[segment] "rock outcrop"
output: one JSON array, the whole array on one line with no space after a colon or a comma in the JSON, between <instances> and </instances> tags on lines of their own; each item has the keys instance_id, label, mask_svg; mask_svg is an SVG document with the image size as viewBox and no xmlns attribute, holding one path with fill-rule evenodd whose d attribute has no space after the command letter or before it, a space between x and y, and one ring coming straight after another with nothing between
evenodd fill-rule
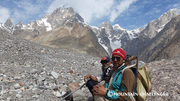
<instances>
[{"instance_id":1,"label":"rock outcrop","mask_svg":"<svg viewBox=\"0 0 180 101\"><path fill-rule=\"evenodd\" d=\"M180 43L180 15L174 18L167 24L166 25L162 31L154 38L144 47L140 51L140 57L144 60L150 61L162 59L167 59L175 57L180 55L180 51L178 51L180 48L179 41Z\"/></svg>"}]
</instances>

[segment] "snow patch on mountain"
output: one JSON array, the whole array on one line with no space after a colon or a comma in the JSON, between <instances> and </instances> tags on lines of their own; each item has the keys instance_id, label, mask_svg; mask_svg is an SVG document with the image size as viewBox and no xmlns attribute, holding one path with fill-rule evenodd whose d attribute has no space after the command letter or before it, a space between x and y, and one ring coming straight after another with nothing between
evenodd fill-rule
<instances>
[{"instance_id":1,"label":"snow patch on mountain","mask_svg":"<svg viewBox=\"0 0 180 101\"><path fill-rule=\"evenodd\" d=\"M97 29L98 31L99 28L95 26L90 26L94 29Z\"/></svg>"},{"instance_id":2,"label":"snow patch on mountain","mask_svg":"<svg viewBox=\"0 0 180 101\"><path fill-rule=\"evenodd\" d=\"M4 28L4 24L2 23L0 23L0 28Z\"/></svg>"},{"instance_id":3,"label":"snow patch on mountain","mask_svg":"<svg viewBox=\"0 0 180 101\"><path fill-rule=\"evenodd\" d=\"M128 35L130 39L131 40L135 38L134 35L135 34L130 31L127 31Z\"/></svg>"},{"instance_id":4,"label":"snow patch on mountain","mask_svg":"<svg viewBox=\"0 0 180 101\"><path fill-rule=\"evenodd\" d=\"M121 28L119 24L115 24L114 26L113 24L113 29L116 30L123 30L125 29Z\"/></svg>"},{"instance_id":5,"label":"snow patch on mountain","mask_svg":"<svg viewBox=\"0 0 180 101\"><path fill-rule=\"evenodd\" d=\"M117 47L121 48L121 39L120 41L116 40L117 41L112 42L112 40L110 40L110 45L112 49L113 50L117 48Z\"/></svg>"},{"instance_id":6,"label":"snow patch on mountain","mask_svg":"<svg viewBox=\"0 0 180 101\"><path fill-rule=\"evenodd\" d=\"M12 34L14 30L14 28L12 27L8 27L10 28L5 27L4 23L0 23L0 28L1 28L7 31ZM10 30L11 28L12 30L13 31Z\"/></svg>"},{"instance_id":7,"label":"snow patch on mountain","mask_svg":"<svg viewBox=\"0 0 180 101\"><path fill-rule=\"evenodd\" d=\"M179 15L178 10L179 9L170 9L170 10L161 15L158 19L151 21L155 26L156 29L155 29L157 32L161 32L159 31L163 30L164 26L173 18L178 15Z\"/></svg>"},{"instance_id":8,"label":"snow patch on mountain","mask_svg":"<svg viewBox=\"0 0 180 101\"><path fill-rule=\"evenodd\" d=\"M123 29L122 26L121 28L119 24L116 24L111 27L112 26L108 23L102 23L99 29L95 28L92 28L94 31L95 29L98 30L98 33L96 34L98 38L98 41L103 48L108 52L108 54L112 52L109 50L113 50L112 51L117 48L122 48L122 45L126 43L125 41L132 40L133 40L133 39L138 37L140 32L144 29L141 27L137 29L132 30L130 31L126 29ZM105 38L106 36L108 39L108 40ZM109 49L110 48L112 49Z\"/></svg>"},{"instance_id":9,"label":"snow patch on mountain","mask_svg":"<svg viewBox=\"0 0 180 101\"><path fill-rule=\"evenodd\" d=\"M47 21L48 19L46 16L45 18L41 18L43 19L37 21L37 24L40 26L45 25L46 27L46 31L48 31L52 30L51 24Z\"/></svg>"},{"instance_id":10,"label":"snow patch on mountain","mask_svg":"<svg viewBox=\"0 0 180 101\"><path fill-rule=\"evenodd\" d=\"M121 40L119 40L122 36L121 34L120 36L114 35L114 37L111 37L111 34L109 37L111 49L113 50L117 48L121 48Z\"/></svg>"},{"instance_id":11,"label":"snow patch on mountain","mask_svg":"<svg viewBox=\"0 0 180 101\"><path fill-rule=\"evenodd\" d=\"M158 33L162 30L163 30L164 27L167 23L163 25L158 29L156 30Z\"/></svg>"},{"instance_id":12,"label":"snow patch on mountain","mask_svg":"<svg viewBox=\"0 0 180 101\"><path fill-rule=\"evenodd\" d=\"M134 40L133 39L138 37L138 35L141 31L139 28L138 29L130 30L132 31L127 31L128 35L130 39L130 40Z\"/></svg>"},{"instance_id":13,"label":"snow patch on mountain","mask_svg":"<svg viewBox=\"0 0 180 101\"><path fill-rule=\"evenodd\" d=\"M121 28L119 24L115 24L113 27L114 30L118 30L126 32L131 40L137 37L136 34L140 33L141 31L138 29L140 28L136 29L130 31L126 29L123 29L122 26Z\"/></svg>"},{"instance_id":14,"label":"snow patch on mountain","mask_svg":"<svg viewBox=\"0 0 180 101\"><path fill-rule=\"evenodd\" d=\"M35 29L32 27L33 23L28 24L24 25L22 23L22 28L21 29L27 30L25 29L31 30Z\"/></svg>"},{"instance_id":15,"label":"snow patch on mountain","mask_svg":"<svg viewBox=\"0 0 180 101\"><path fill-rule=\"evenodd\" d=\"M108 54L110 54L108 50L108 47L103 44L102 45L101 38L98 38L98 40L99 44L103 47Z\"/></svg>"}]
</instances>

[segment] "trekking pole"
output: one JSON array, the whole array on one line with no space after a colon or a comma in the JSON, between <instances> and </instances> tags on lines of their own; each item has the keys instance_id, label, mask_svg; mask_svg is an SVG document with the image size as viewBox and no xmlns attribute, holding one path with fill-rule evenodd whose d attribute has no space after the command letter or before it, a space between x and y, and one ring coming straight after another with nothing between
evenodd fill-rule
<instances>
[{"instance_id":1,"label":"trekking pole","mask_svg":"<svg viewBox=\"0 0 180 101\"><path fill-rule=\"evenodd\" d=\"M62 101L63 100L75 92L80 89L85 85L86 85L87 82L85 82L85 83L72 92L67 95L60 100L58 101Z\"/></svg>"},{"instance_id":2,"label":"trekking pole","mask_svg":"<svg viewBox=\"0 0 180 101\"><path fill-rule=\"evenodd\" d=\"M136 65L136 69L135 82L135 93L136 91L137 83L138 71L138 61L139 63L138 57L138 53L137 56L137 60ZM138 96L134 96L136 97ZM135 99L136 99L137 98L135 98Z\"/></svg>"}]
</instances>

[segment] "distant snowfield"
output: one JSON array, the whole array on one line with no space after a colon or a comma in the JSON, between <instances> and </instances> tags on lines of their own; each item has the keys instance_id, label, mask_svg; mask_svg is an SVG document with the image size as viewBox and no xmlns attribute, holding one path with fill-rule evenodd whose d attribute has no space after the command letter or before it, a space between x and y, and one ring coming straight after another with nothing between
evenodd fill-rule
<instances>
[{"instance_id":1,"label":"distant snowfield","mask_svg":"<svg viewBox=\"0 0 180 101\"><path fill-rule=\"evenodd\" d=\"M45 18L41 20L43 21L43 22L46 27L47 32L48 31L52 30L51 24L48 22L47 21L48 18Z\"/></svg>"},{"instance_id":2,"label":"distant snowfield","mask_svg":"<svg viewBox=\"0 0 180 101\"><path fill-rule=\"evenodd\" d=\"M113 50L117 48L117 47L121 48L121 40L119 41L112 42L112 40L110 41L110 45L112 49Z\"/></svg>"},{"instance_id":3,"label":"distant snowfield","mask_svg":"<svg viewBox=\"0 0 180 101\"><path fill-rule=\"evenodd\" d=\"M95 27L95 29L99 30L100 31L102 29L106 29L106 32L108 36L108 38L110 42L110 46L112 50L116 49L117 48L122 48L121 37L122 37L126 34L128 34L129 39L131 40L135 38L137 38L137 34L141 33L140 32L140 29L138 29L140 28L136 29L130 31L126 29L121 28L119 24L116 24L112 26L114 31L118 32L122 32L122 31L125 33L120 33L116 35L114 33L110 33L110 30L105 28L106 27L97 28ZM103 48L108 52L109 55L111 53L108 51L108 47L100 42L101 40L101 38L98 38L98 41ZM91 27L93 28L94 28L94 27Z\"/></svg>"},{"instance_id":4,"label":"distant snowfield","mask_svg":"<svg viewBox=\"0 0 180 101\"><path fill-rule=\"evenodd\" d=\"M52 30L51 24L48 22L47 23L48 18L42 18L42 19L37 21L37 22L39 26L44 25L46 26L46 31L48 31Z\"/></svg>"}]
</instances>

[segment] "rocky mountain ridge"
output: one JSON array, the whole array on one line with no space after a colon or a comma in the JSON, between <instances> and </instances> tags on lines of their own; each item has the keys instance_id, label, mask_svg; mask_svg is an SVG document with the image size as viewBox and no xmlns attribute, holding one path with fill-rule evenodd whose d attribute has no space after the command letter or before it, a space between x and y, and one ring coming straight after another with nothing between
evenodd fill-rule
<instances>
[{"instance_id":1,"label":"rocky mountain ridge","mask_svg":"<svg viewBox=\"0 0 180 101\"><path fill-rule=\"evenodd\" d=\"M150 45L157 44L154 41L154 39L160 40L163 42L161 43L165 43L166 40L162 40L160 38L164 39L163 38L165 37L157 37L161 35L161 34L165 34L167 33L162 33L162 31L166 31L170 34L172 34L171 32L177 31L176 30L173 26L174 26L178 25L179 22L174 22L172 25L172 26L165 27L169 23L171 23L172 19L177 18L179 14L178 15L177 9L172 9L174 10L170 10L166 13L162 15L159 19L155 20L154 20L148 24L146 28L141 32L140 32L138 37L131 40L125 44L129 46L127 48L126 46L122 47L126 52L126 53L130 54L134 54L135 55L140 54L140 58L144 60L145 61L149 62L154 60L166 58L162 56L161 56L158 58L153 58L149 57L150 55L149 51L150 52L157 54L159 54L155 52L158 51L162 51L162 50L158 48L163 47L165 47L160 45L159 46L155 46L156 48L148 50L146 48L150 47ZM158 25L159 27L161 29L157 30L157 27L154 27ZM166 19L164 20L160 20L160 18ZM170 39L169 39L169 41L174 41ZM169 32L169 29L171 29L171 31ZM144 57L148 57L149 58L144 58ZM178 53L177 56L179 56ZM164 23L161 23L162 22Z\"/></svg>"},{"instance_id":2,"label":"rocky mountain ridge","mask_svg":"<svg viewBox=\"0 0 180 101\"><path fill-rule=\"evenodd\" d=\"M31 41L39 44L55 48L59 48L76 51L82 53L86 54L90 54L94 56L103 56L107 55L106 51L103 48L98 42L98 41L95 35L91 29L87 27L87 26L84 22L83 18L78 14L74 12L72 8L67 8L61 9L63 8L58 8L48 15L44 15L44 16L41 20L37 20L28 24L25 25L21 23L18 23L14 28L13 32L10 32L14 35ZM3 25L6 27L7 22L11 22L9 20Z\"/></svg>"},{"instance_id":3,"label":"rocky mountain ridge","mask_svg":"<svg viewBox=\"0 0 180 101\"><path fill-rule=\"evenodd\" d=\"M84 22L83 18L78 14L74 12L72 8L67 8L61 9L63 8L59 8L55 10L50 14L47 14L43 16L44 17L39 20L33 21L35 22L30 22L29 24L25 24L25 25L21 23L21 22L16 25L15 24L15 28L14 32L11 32L14 34L21 37L24 32L22 33L19 32L24 31L28 33L29 35L27 36L32 36L24 39L31 39L41 34L52 30L58 28L62 26L73 27L74 25L72 24L75 24L79 22ZM36 36L33 35L35 34Z\"/></svg>"},{"instance_id":4,"label":"rocky mountain ridge","mask_svg":"<svg viewBox=\"0 0 180 101\"><path fill-rule=\"evenodd\" d=\"M136 29L130 31L126 29L121 28L118 24L116 24L112 26L109 22L105 23L103 22L100 26L100 28L94 28L94 30L93 30L98 38L99 42L104 48L110 54L115 48L120 47L122 48L129 54L137 55L139 48L143 47L153 38L159 33L170 20L178 15L179 15L178 10L176 9L170 9L170 10L161 15L157 20L150 21L146 28L138 27L140 28ZM145 40L146 40L146 42L142 41ZM133 43L135 44L132 44ZM142 45L143 44L145 45Z\"/></svg>"},{"instance_id":5,"label":"rocky mountain ridge","mask_svg":"<svg viewBox=\"0 0 180 101\"><path fill-rule=\"evenodd\" d=\"M144 47L142 49L140 53L141 53L140 56L144 60L150 61L154 60L163 59L161 58L165 59L172 58L180 55L180 52L178 51L180 48L179 41L180 43L180 15L179 15L175 17L165 25L164 29L154 38Z\"/></svg>"},{"instance_id":6,"label":"rocky mountain ridge","mask_svg":"<svg viewBox=\"0 0 180 101\"><path fill-rule=\"evenodd\" d=\"M62 48L71 49L68 47L72 47L70 48L79 52L85 53L89 53L90 51L88 50L93 49L93 52L89 54L95 53L99 51L100 51L104 52L100 55L106 55L106 52L110 55L115 48L119 47L123 48L126 52L128 54L137 55L137 53L141 54L142 58L142 59L146 59L143 61L151 61L156 58L147 59L142 56L146 55L140 53L143 51L146 45L151 43L153 39L154 38L163 30L167 30L163 28L170 22L172 18L176 17L179 14L177 9L171 9L165 13L160 16L157 20L154 20L148 23L147 27L145 28L140 27L140 28L129 31L129 30L121 28L118 24L116 24L112 26L109 22L105 23L103 22L100 26L99 28L91 26L85 24L83 18L78 14L74 12L72 8L68 8L64 9L58 8L53 12L49 15L46 15L40 20L35 21L29 24L24 25L20 23L13 28L5 28L8 29L13 29L13 34L20 37L30 40L39 44L45 45L51 47ZM83 37L87 37L84 40L88 39L89 41L88 42L80 41L83 39L79 39ZM13 26L8 19L7 22L7 26ZM76 34L72 34L74 30L75 31L76 29ZM92 45L88 45L88 43L94 44ZM164 57L159 57L160 60ZM54 33L54 36L52 36L52 33ZM59 37L61 36L67 36L65 37ZM78 37L78 36L82 36L82 37ZM95 54L96 55L100 53ZM62 31L59 30L64 30ZM83 33L80 32L85 32ZM98 45L100 44L101 46ZM87 47L84 46L89 46Z\"/></svg>"}]
</instances>

